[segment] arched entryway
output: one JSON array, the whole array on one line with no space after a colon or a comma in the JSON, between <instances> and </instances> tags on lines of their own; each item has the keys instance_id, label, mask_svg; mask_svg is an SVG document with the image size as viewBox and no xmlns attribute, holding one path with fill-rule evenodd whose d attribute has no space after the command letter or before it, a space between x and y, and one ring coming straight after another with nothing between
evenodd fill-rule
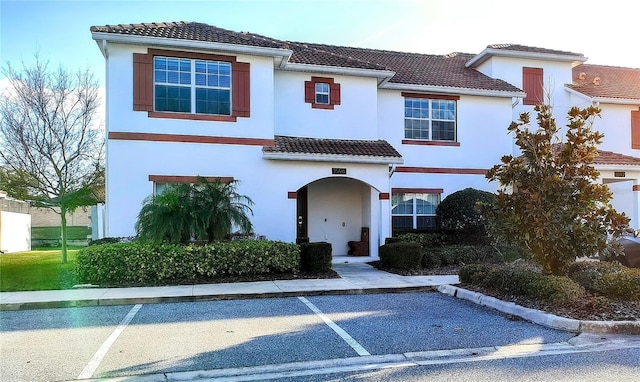
<instances>
[{"instance_id":1,"label":"arched entryway","mask_svg":"<svg viewBox=\"0 0 640 382\"><path fill-rule=\"evenodd\" d=\"M300 188L297 192L297 241L327 242L332 244L333 256L347 256L349 250L348 241L361 241L362 228L365 227L377 233L379 209L378 198L371 195L379 193L369 185L359 180L346 177L330 177L314 181Z\"/></svg>"}]
</instances>

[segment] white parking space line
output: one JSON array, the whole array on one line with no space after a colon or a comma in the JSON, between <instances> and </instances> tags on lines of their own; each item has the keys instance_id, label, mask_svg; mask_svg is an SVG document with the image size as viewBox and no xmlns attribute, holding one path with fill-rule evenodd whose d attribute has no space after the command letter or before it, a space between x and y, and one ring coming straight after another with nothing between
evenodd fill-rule
<instances>
[{"instance_id":1,"label":"white parking space line","mask_svg":"<svg viewBox=\"0 0 640 382\"><path fill-rule=\"evenodd\" d=\"M361 356L367 356L372 355L354 339L344 330L336 324L312 303L304 297L298 297L298 299L304 303L307 307L317 315L335 332L356 351L357 354Z\"/></svg>"},{"instance_id":2,"label":"white parking space line","mask_svg":"<svg viewBox=\"0 0 640 382\"><path fill-rule=\"evenodd\" d=\"M143 305L141 304L136 304L124 318L119 325L105 341L97 351L89 362L82 371L77 378L78 380L85 379L90 379L93 375L106 355L110 348Z\"/></svg>"}]
</instances>

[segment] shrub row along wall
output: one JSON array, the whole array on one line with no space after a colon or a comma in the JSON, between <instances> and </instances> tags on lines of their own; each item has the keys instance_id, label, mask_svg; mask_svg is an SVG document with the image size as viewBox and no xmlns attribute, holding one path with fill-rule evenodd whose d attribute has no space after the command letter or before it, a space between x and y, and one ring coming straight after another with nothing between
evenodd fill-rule
<instances>
[{"instance_id":1,"label":"shrub row along wall","mask_svg":"<svg viewBox=\"0 0 640 382\"><path fill-rule=\"evenodd\" d=\"M293 272L299 270L300 258L300 250L297 244L263 240L246 240L241 241L219 242L204 246L142 243L138 242L99 245L83 248L76 256L76 273L80 282L85 283L118 285L147 284L162 284L170 282L192 282L215 279L216 277Z\"/></svg>"}]
</instances>

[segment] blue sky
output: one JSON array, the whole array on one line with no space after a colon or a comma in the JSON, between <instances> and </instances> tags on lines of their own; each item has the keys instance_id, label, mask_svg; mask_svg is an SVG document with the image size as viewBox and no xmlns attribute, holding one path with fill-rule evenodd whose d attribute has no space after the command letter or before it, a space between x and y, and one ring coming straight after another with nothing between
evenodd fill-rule
<instances>
[{"instance_id":1,"label":"blue sky","mask_svg":"<svg viewBox=\"0 0 640 382\"><path fill-rule=\"evenodd\" d=\"M511 0L350 0L277 0L125 1L30 1L0 0L0 60L3 66L8 62L15 66L24 61L31 64L36 53L53 66L62 65L72 70L89 67L102 83L104 76L104 61L89 31L90 26L97 25L169 21L198 21L237 31L249 31L280 39L436 54L455 52L478 53L491 43L513 43L582 53L589 57L588 63L640 68L640 51L637 47L639 2L624 0L593 1L589 0L578 1L538 0L534 2L522 2Z\"/></svg>"}]
</instances>

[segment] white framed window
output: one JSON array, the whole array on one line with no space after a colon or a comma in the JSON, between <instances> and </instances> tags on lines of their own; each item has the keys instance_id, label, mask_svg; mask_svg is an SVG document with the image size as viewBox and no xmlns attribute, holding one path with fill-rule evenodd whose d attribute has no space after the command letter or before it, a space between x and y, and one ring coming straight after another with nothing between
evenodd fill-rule
<instances>
[{"instance_id":1,"label":"white framed window","mask_svg":"<svg viewBox=\"0 0 640 382\"><path fill-rule=\"evenodd\" d=\"M327 105L330 104L330 87L328 83L316 83L315 86L315 103L318 104L323 104Z\"/></svg>"},{"instance_id":2,"label":"white framed window","mask_svg":"<svg viewBox=\"0 0 640 382\"><path fill-rule=\"evenodd\" d=\"M406 139L410 139L436 141L456 141L456 107L457 105L455 100L441 99L415 98L405 97L405 121L404 130Z\"/></svg>"},{"instance_id":3,"label":"white framed window","mask_svg":"<svg viewBox=\"0 0 640 382\"><path fill-rule=\"evenodd\" d=\"M436 228L436 209L440 202L440 194L432 193L393 193L391 202L392 220L392 231L398 231L416 229Z\"/></svg>"},{"instance_id":4,"label":"white framed window","mask_svg":"<svg viewBox=\"0 0 640 382\"><path fill-rule=\"evenodd\" d=\"M154 71L154 111L217 115L231 115L231 78L232 68L229 62L156 56L153 61Z\"/></svg>"}]
</instances>

